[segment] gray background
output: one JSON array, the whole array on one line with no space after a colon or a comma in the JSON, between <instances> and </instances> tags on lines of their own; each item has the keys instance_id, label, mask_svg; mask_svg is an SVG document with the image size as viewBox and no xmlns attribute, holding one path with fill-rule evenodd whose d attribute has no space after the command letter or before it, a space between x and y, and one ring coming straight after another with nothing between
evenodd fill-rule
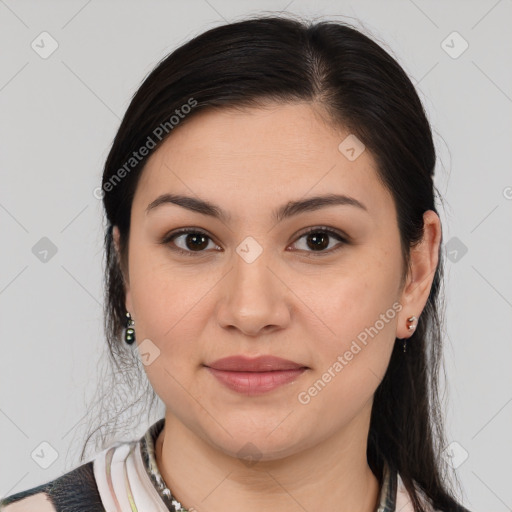
<instances>
[{"instance_id":1,"label":"gray background","mask_svg":"<svg viewBox=\"0 0 512 512\"><path fill-rule=\"evenodd\" d=\"M446 254L446 321L447 425L450 448L447 453L463 485L465 505L473 511L512 511L512 384L510 335L512 324L512 174L510 169L512 130L511 1L335 1L331 2L199 0L187 1L85 1L49 2L0 0L0 173L0 215L2 243L0 254L0 495L10 494L49 480L74 467L80 439L77 426L86 413L87 401L96 389L97 369L104 348L102 324L102 246L103 226L101 204L92 194L100 183L101 169L121 118L140 82L162 57L189 38L209 28L263 10L346 20L365 30L397 58L417 86L433 125L438 153L436 184L446 200L441 212ZM52 453L45 441L60 455L46 470L31 453ZM57 50L45 59L31 47L33 40L39 52L51 49L49 36L39 36L46 30L58 44ZM147 427L144 421L127 437L132 440ZM56 254L38 252L49 245L46 236L57 249Z\"/></svg>"}]
</instances>

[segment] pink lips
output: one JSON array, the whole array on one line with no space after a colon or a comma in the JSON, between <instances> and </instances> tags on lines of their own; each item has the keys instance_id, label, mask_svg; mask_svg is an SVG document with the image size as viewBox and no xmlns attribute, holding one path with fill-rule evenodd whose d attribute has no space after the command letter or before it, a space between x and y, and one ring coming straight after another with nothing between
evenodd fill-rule
<instances>
[{"instance_id":1,"label":"pink lips","mask_svg":"<svg viewBox=\"0 0 512 512\"><path fill-rule=\"evenodd\" d=\"M272 356L262 356L255 358L248 358L244 356L232 356L220 359L212 363L205 365L212 374L223 384L229 388L240 393L248 395L255 395L267 392L287 383L291 382L301 375L307 368L306 366L284 359Z\"/></svg>"}]
</instances>

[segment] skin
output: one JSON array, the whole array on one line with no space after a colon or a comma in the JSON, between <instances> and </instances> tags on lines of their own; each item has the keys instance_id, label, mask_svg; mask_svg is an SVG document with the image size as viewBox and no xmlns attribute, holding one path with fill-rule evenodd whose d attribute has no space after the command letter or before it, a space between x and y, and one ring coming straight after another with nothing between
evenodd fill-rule
<instances>
[{"instance_id":1,"label":"skin","mask_svg":"<svg viewBox=\"0 0 512 512\"><path fill-rule=\"evenodd\" d=\"M150 382L166 406L165 426L156 443L157 464L165 481L183 507L200 511L325 510L373 512L379 500L380 485L365 459L373 395L388 367L395 339L410 337L406 319L413 315L419 317L427 300L436 267L441 233L440 219L432 210L424 213L425 228L423 242L411 250L411 267L405 279L395 207L392 196L377 177L375 160L367 149L355 161L349 161L337 148L350 132L330 125L318 104L273 104L242 110L227 109L198 113L179 126L147 162L132 203L125 304L135 322L137 344L148 338L161 352L145 369ZM309 367L298 379L262 395L249 397L230 390L217 381L203 365L235 353L251 356L270 354L292 360ZM373 324L396 302L403 307L307 405L296 398L318 380L349 347L357 335ZM336 205L302 213L276 223L271 216L272 210L290 201L331 193L346 194L365 204L367 211L348 205ZM168 203L146 212L147 206L162 193L183 194L207 200L227 211L232 218L226 222ZM344 245L330 235L327 247L318 251L303 232L308 228L325 226L344 232L351 239ZM210 237L199 253L187 234L162 245L165 235L184 227L201 228ZM248 235L254 238L263 249L259 257L249 264L235 250ZM249 465L238 453L251 442L260 459ZM188 250L191 257L172 251L172 246ZM114 241L118 244L119 231L114 227Z\"/></svg>"}]
</instances>

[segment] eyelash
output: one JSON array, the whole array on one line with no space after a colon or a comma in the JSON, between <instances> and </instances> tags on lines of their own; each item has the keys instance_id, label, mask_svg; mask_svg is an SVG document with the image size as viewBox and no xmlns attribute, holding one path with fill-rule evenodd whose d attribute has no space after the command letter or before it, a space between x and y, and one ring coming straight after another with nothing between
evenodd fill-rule
<instances>
[{"instance_id":1,"label":"eyelash","mask_svg":"<svg viewBox=\"0 0 512 512\"><path fill-rule=\"evenodd\" d=\"M336 231L325 226L317 226L309 229L299 235L296 241L312 233L323 233L337 239L340 243L336 246L328 250L318 251L305 251L308 253L312 253L314 257L321 257L335 252L342 248L345 245L349 243L347 237ZM180 235L187 234L198 234L203 235L213 241L209 235L206 232L199 228L185 228L176 232L172 232L165 236L161 243L167 245ZM171 250L187 256L199 256L206 251L188 251L175 246L173 247L170 246ZM302 250L296 250L300 252Z\"/></svg>"}]
</instances>

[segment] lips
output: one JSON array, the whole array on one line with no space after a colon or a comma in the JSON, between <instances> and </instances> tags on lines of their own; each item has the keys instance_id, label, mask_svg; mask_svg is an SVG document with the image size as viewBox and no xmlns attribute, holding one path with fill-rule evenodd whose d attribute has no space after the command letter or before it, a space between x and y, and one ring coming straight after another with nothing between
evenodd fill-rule
<instances>
[{"instance_id":1,"label":"lips","mask_svg":"<svg viewBox=\"0 0 512 512\"><path fill-rule=\"evenodd\" d=\"M253 396L263 394L274 390L286 384L291 384L310 368L286 359L266 355L255 358L249 358L245 356L233 356L220 359L204 366L219 382L231 390L240 394Z\"/></svg>"},{"instance_id":2,"label":"lips","mask_svg":"<svg viewBox=\"0 0 512 512\"><path fill-rule=\"evenodd\" d=\"M245 356L233 356L222 358L204 366L217 370L239 372L266 372L290 370L295 370L307 368L306 366L292 361L277 357L268 355L253 358L249 358Z\"/></svg>"}]
</instances>

